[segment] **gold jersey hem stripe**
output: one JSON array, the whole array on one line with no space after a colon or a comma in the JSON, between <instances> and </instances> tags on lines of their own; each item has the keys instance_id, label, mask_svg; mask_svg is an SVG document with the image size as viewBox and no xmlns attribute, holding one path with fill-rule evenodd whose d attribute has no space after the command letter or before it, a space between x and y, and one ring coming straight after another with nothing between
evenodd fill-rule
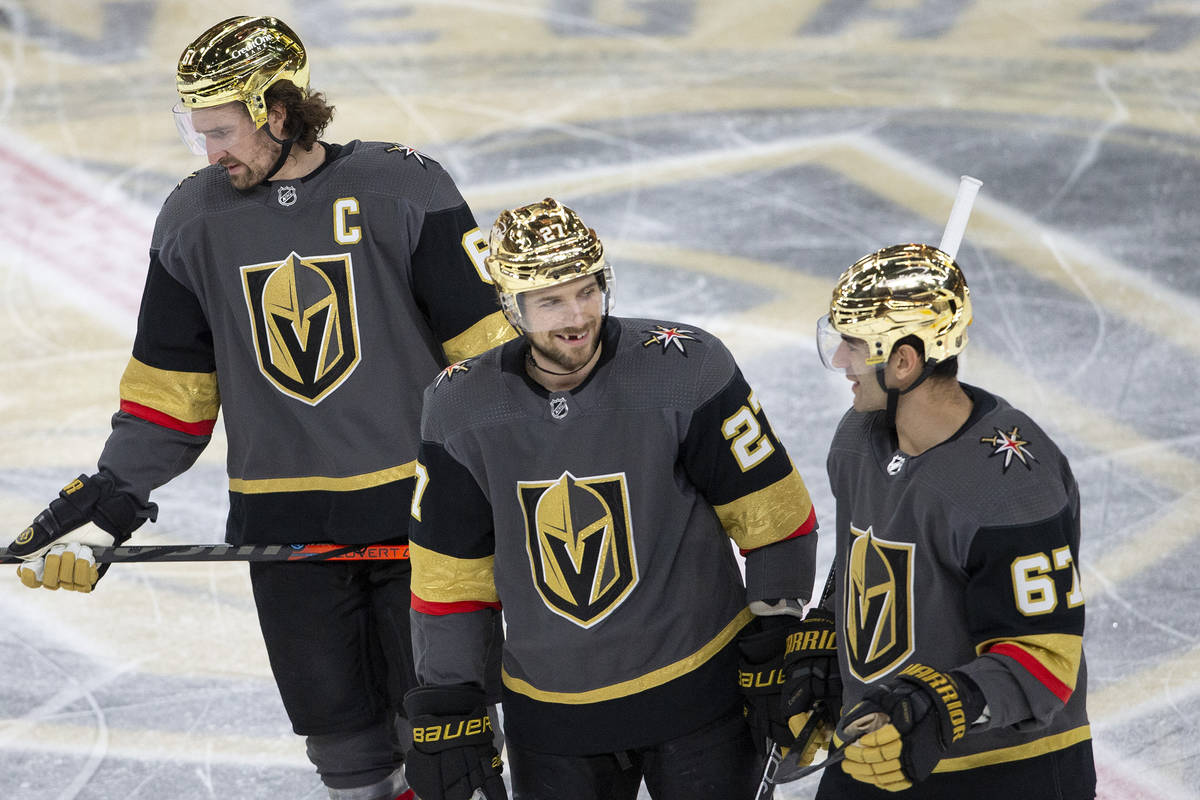
<instances>
[{"instance_id":1,"label":"gold jersey hem stripe","mask_svg":"<svg viewBox=\"0 0 1200 800\"><path fill-rule=\"evenodd\" d=\"M230 491L246 494L259 494L279 492L324 491L344 492L370 488L405 479L415 477L416 460L405 464L369 473L344 477L309 476L305 477L266 479L242 479L230 478L229 485Z\"/></svg>"},{"instance_id":2,"label":"gold jersey hem stripe","mask_svg":"<svg viewBox=\"0 0 1200 800\"><path fill-rule=\"evenodd\" d=\"M751 619L752 615L748 608L743 610L710 641L690 656L636 678L593 690L578 692L557 692L541 690L524 680L513 677L505 669L502 673L503 684L511 690L538 701L575 705L582 705L629 696L662 685L695 669L707 661L728 644Z\"/></svg>"},{"instance_id":3,"label":"gold jersey hem stripe","mask_svg":"<svg viewBox=\"0 0 1200 800\"><path fill-rule=\"evenodd\" d=\"M443 350L450 363L455 363L482 353L516 337L517 333L507 321L502 312L497 311L481 319L465 331L443 343Z\"/></svg>"},{"instance_id":4,"label":"gold jersey hem stripe","mask_svg":"<svg viewBox=\"0 0 1200 800\"><path fill-rule=\"evenodd\" d=\"M1022 744L988 751L972 755L945 759L940 760L932 772L952 772L973 769L979 767L1016 761L1056 752L1090 739L1090 724Z\"/></svg>"},{"instance_id":5,"label":"gold jersey hem stripe","mask_svg":"<svg viewBox=\"0 0 1200 800\"><path fill-rule=\"evenodd\" d=\"M131 357L119 382L120 398L157 411L184 422L194 423L217 419L220 403L216 372L205 373L164 370L146 364L135 358Z\"/></svg>"}]
</instances>

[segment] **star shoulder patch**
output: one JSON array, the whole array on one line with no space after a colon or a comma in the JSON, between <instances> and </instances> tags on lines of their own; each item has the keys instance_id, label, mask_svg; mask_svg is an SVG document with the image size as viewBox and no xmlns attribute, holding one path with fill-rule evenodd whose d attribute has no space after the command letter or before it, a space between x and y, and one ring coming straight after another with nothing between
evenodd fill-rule
<instances>
[{"instance_id":1,"label":"star shoulder patch","mask_svg":"<svg viewBox=\"0 0 1200 800\"><path fill-rule=\"evenodd\" d=\"M656 343L661 345L663 354L672 346L685 356L687 355L683 342L687 340L696 341L696 337L691 335L693 331L676 327L667 328L661 325L657 325L651 329L644 331L651 337L642 343L645 348Z\"/></svg>"},{"instance_id":2,"label":"star shoulder patch","mask_svg":"<svg viewBox=\"0 0 1200 800\"><path fill-rule=\"evenodd\" d=\"M439 387L443 381L450 382L457 373L464 373L469 372L470 368L468 364L471 359L465 359L465 360L449 365L440 372L434 384L435 388Z\"/></svg>"},{"instance_id":3,"label":"star shoulder patch","mask_svg":"<svg viewBox=\"0 0 1200 800\"><path fill-rule=\"evenodd\" d=\"M425 167L425 160L428 156L411 147L403 145L397 143L388 148L385 152L401 152L404 158L415 157L418 162Z\"/></svg>"},{"instance_id":4,"label":"star shoulder patch","mask_svg":"<svg viewBox=\"0 0 1200 800\"><path fill-rule=\"evenodd\" d=\"M1015 458L1028 469L1032 469L1031 461L1036 463L1037 459L1026 447L1031 443L1022 439L1018 427L1014 425L1011 431L1006 432L999 428L994 428L995 432L994 436L981 437L980 442L992 446L993 450L988 457L1003 456L1003 472L1007 472Z\"/></svg>"}]
</instances>

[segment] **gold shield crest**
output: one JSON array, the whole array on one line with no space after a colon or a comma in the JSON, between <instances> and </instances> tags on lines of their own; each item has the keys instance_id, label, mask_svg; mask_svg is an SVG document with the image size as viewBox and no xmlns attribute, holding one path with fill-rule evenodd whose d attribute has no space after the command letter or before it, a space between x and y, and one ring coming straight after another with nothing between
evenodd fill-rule
<instances>
[{"instance_id":1,"label":"gold shield crest","mask_svg":"<svg viewBox=\"0 0 1200 800\"><path fill-rule=\"evenodd\" d=\"M870 525L864 531L851 526L852 540L845 572L845 630L849 667L852 673L864 682L870 682L895 668L912 652L914 644L913 617L913 556L915 544L889 541L875 537Z\"/></svg>"},{"instance_id":2,"label":"gold shield crest","mask_svg":"<svg viewBox=\"0 0 1200 800\"><path fill-rule=\"evenodd\" d=\"M315 405L340 386L358 364L360 355L350 254L328 256L302 257L293 252L284 261L241 267L243 284L260 371L283 393Z\"/></svg>"},{"instance_id":3,"label":"gold shield crest","mask_svg":"<svg viewBox=\"0 0 1200 800\"><path fill-rule=\"evenodd\" d=\"M555 613L586 629L605 619L627 597L638 581L625 473L579 479L565 471L556 481L518 482L518 494L525 520L527 550L534 584L546 605Z\"/></svg>"}]
</instances>

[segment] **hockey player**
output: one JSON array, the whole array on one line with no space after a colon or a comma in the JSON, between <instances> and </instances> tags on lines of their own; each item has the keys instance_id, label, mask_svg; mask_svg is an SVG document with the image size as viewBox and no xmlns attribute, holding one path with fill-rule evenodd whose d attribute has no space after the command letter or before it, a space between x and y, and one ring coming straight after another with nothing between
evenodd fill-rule
<instances>
[{"instance_id":1,"label":"hockey player","mask_svg":"<svg viewBox=\"0 0 1200 800\"><path fill-rule=\"evenodd\" d=\"M318 140L334 112L322 94L309 91L309 64L301 40L278 18L242 16L224 20L187 45L178 63L176 120L185 139L210 165L185 178L167 199L157 219L133 354L120 384L120 408L94 474L73 481L10 548L31 558L18 572L26 585L90 592L100 574L88 545L121 543L156 510L150 492L187 469L209 441L220 406L227 432L230 510L225 538L230 544L405 541L415 476L421 391L441 367L515 336L497 305L482 263L487 243L450 177L435 161L407 146L372 142L329 144ZM250 575L264 640L284 705L331 797L364 800L412 796L403 781L396 720L404 692L414 684L408 616L409 564L393 562L252 563Z\"/></svg>"},{"instance_id":2,"label":"hockey player","mask_svg":"<svg viewBox=\"0 0 1200 800\"><path fill-rule=\"evenodd\" d=\"M854 406L842 419L828 455L828 474L837 502L836 589L833 593L845 704L834 745L850 738L843 733L876 713L876 728L846 748L842 768L826 769L816 797L829 800L900 796L939 799L1083 800L1095 796L1095 775L1085 703L1086 673L1082 649L1084 602L1079 580L1080 513L1078 491L1066 458L1030 418L993 393L957 381L957 355L965 348L972 311L970 294L958 265L941 249L906 243L866 255L842 274L834 290L829 313L817 325L821 360L850 379Z\"/></svg>"},{"instance_id":3,"label":"hockey player","mask_svg":"<svg viewBox=\"0 0 1200 800\"><path fill-rule=\"evenodd\" d=\"M612 276L600 241L572 210L548 199L501 214L491 231L488 266L507 317L524 336L476 358L449 367L426 391L418 485L411 530L414 650L421 687L410 692L405 705L414 726L414 747L406 766L409 782L423 800L461 800L481 785L490 799L504 795L480 690L491 619L504 609L504 731L515 796L526 800L635 799L643 778L653 798L750 798L758 781L758 757L742 711L738 684L738 634L751 623L750 603L765 613L809 596L813 581L816 518L806 488L730 354L717 338L701 330L669 322L611 317ZM747 556L745 586L730 544L731 537Z\"/></svg>"}]
</instances>

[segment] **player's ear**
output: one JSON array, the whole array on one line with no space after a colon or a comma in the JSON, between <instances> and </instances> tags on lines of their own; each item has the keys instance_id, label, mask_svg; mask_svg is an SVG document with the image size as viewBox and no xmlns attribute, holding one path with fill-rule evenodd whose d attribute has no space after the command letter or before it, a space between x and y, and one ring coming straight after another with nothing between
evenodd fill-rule
<instances>
[{"instance_id":1,"label":"player's ear","mask_svg":"<svg viewBox=\"0 0 1200 800\"><path fill-rule=\"evenodd\" d=\"M279 139L285 138L286 134L287 109L283 103L273 103L268 110L267 123L272 134Z\"/></svg>"},{"instance_id":2,"label":"player's ear","mask_svg":"<svg viewBox=\"0 0 1200 800\"><path fill-rule=\"evenodd\" d=\"M892 368L898 385L902 387L910 384L922 371L921 358L915 347L907 343L901 343L894 348L888 363Z\"/></svg>"}]
</instances>

